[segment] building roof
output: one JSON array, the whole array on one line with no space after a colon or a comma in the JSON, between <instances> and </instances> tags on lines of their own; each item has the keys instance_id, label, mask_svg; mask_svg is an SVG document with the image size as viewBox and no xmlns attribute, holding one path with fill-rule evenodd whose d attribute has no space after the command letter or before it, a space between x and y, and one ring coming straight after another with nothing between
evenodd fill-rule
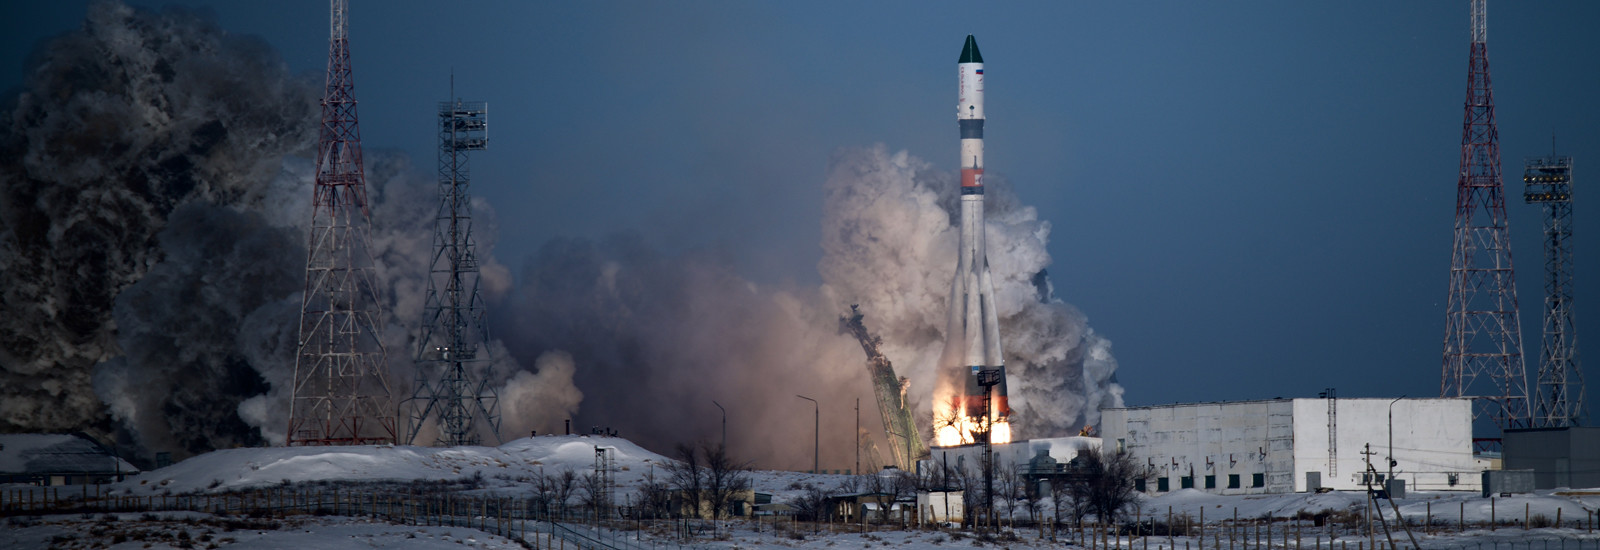
<instances>
[{"instance_id":1,"label":"building roof","mask_svg":"<svg viewBox=\"0 0 1600 550\"><path fill-rule=\"evenodd\" d=\"M1325 401L1329 398L1319 397L1307 397L1287 398L1277 397L1279 398L1232 401L1217 401L1178 403L1122 407L1106 407L1101 410L1142 410L1202 406L1255 404L1276 403L1298 401ZM1473 397L1402 397L1397 400L1409 402L1424 401L1438 401L1469 400ZM1344 402L1353 401L1393 401L1397 398L1383 397L1336 397L1335 400Z\"/></svg>"},{"instance_id":2,"label":"building roof","mask_svg":"<svg viewBox=\"0 0 1600 550\"><path fill-rule=\"evenodd\" d=\"M0 475L37 474L87 474L138 473L138 468L119 458L115 458L97 443L78 435L62 434L0 434Z\"/></svg>"}]
</instances>

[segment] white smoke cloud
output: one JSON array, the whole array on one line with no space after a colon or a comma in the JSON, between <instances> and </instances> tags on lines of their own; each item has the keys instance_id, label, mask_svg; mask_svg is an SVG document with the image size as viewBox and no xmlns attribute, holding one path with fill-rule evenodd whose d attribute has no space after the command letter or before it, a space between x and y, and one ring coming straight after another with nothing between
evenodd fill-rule
<instances>
[{"instance_id":1,"label":"white smoke cloud","mask_svg":"<svg viewBox=\"0 0 1600 550\"><path fill-rule=\"evenodd\" d=\"M534 364L534 372L519 370L498 390L501 408L501 432L508 440L536 431L546 434L557 433L563 429L564 420L576 414L584 394L572 383L577 368L570 354L558 351L541 354ZM505 353L503 346L496 346L496 355Z\"/></svg>"},{"instance_id":2,"label":"white smoke cloud","mask_svg":"<svg viewBox=\"0 0 1600 550\"><path fill-rule=\"evenodd\" d=\"M884 351L901 375L910 377L919 415L927 416L944 335L949 291L955 268L959 225L956 216L957 186L953 174L934 170L931 165L904 152L890 153L882 146L842 151L834 158L825 187L824 257L818 266L831 296L861 304L869 327L884 337ZM1035 208L1021 205L1002 178L990 177L986 197L987 247L1008 374L1008 386L1015 436L1024 438L1069 435L1085 424L1098 424L1100 407L1121 406L1123 389L1111 380L1117 367L1107 340L1093 333L1080 311L1050 296L1044 271L1053 262L1047 248L1051 224L1038 219Z\"/></svg>"}]
</instances>

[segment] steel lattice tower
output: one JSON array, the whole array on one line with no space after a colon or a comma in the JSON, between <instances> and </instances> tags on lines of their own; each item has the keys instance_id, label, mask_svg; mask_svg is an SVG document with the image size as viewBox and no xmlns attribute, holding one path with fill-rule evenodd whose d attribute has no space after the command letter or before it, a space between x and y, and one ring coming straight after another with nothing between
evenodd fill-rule
<instances>
[{"instance_id":1,"label":"steel lattice tower","mask_svg":"<svg viewBox=\"0 0 1600 550\"><path fill-rule=\"evenodd\" d=\"M440 431L436 446L476 445L480 441L474 420L479 418L498 442L500 418L497 395L487 382L492 377L485 309L478 287L480 272L471 225L469 152L487 148L487 103L455 101L440 102L438 113L439 122L438 177L440 201L435 221L434 242L422 325L415 359L418 369L413 395L410 399L407 442L413 441L430 416L436 417Z\"/></svg>"},{"instance_id":2,"label":"steel lattice tower","mask_svg":"<svg viewBox=\"0 0 1600 550\"><path fill-rule=\"evenodd\" d=\"M1465 106L1444 345L1441 393L1443 397L1481 397L1475 416L1487 411L1500 429L1529 427L1529 397L1523 361L1520 322L1506 211L1486 42L1486 0L1471 1L1471 37L1468 85Z\"/></svg>"},{"instance_id":3,"label":"steel lattice tower","mask_svg":"<svg viewBox=\"0 0 1600 550\"><path fill-rule=\"evenodd\" d=\"M1564 427L1578 425L1582 412L1584 386L1575 351L1572 282L1573 277L1572 206L1571 188L1572 157L1550 157L1526 160L1524 176L1526 202L1541 204L1544 215L1544 230L1546 238L1544 247L1546 268L1543 330L1533 422L1535 427Z\"/></svg>"},{"instance_id":4,"label":"steel lattice tower","mask_svg":"<svg viewBox=\"0 0 1600 550\"><path fill-rule=\"evenodd\" d=\"M317 445L394 443L397 437L396 413L387 377L386 354L381 338L382 316L370 246L370 222L348 45L346 0L331 0L330 48L321 123L301 319L287 439L288 445Z\"/></svg>"}]
</instances>

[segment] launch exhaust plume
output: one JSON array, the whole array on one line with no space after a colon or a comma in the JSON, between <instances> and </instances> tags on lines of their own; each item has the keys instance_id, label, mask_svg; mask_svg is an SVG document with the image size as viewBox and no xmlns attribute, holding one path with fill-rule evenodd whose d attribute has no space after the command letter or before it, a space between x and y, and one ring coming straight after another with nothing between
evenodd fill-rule
<instances>
[{"instance_id":1,"label":"launch exhaust plume","mask_svg":"<svg viewBox=\"0 0 1600 550\"><path fill-rule=\"evenodd\" d=\"M941 171L905 152L891 154L883 146L842 151L834 158L825 187L824 256L818 267L832 295L861 303L861 308L880 320L885 353L913 381L909 394L921 400L919 425L929 427L937 364L944 347L950 283L957 261L959 188L953 173ZM1046 248L1051 224L1038 219L1035 209L1022 205L1005 180L992 174L986 176L985 215L989 259L1000 326L1007 336L1005 351L1014 438L1068 436L1084 425L1098 424L1100 407L1122 406L1122 387L1113 380L1117 365L1109 341L1093 332L1082 312L1054 297L1045 269L1053 262Z\"/></svg>"},{"instance_id":2,"label":"launch exhaust plume","mask_svg":"<svg viewBox=\"0 0 1600 550\"><path fill-rule=\"evenodd\" d=\"M257 38L229 35L201 16L175 8L153 13L109 1L92 4L83 28L46 42L36 54L24 87L0 117L0 304L7 313L0 325L0 431L89 431L142 449L172 451L177 458L216 448L283 441L302 273L306 217L313 167L308 155L316 142L318 75L292 76L275 53ZM422 305L433 189L427 177L401 157L381 152L367 156L377 272L390 315L387 346L408 349ZM491 298L509 290L510 272L485 254L483 288ZM493 210L477 203L484 250L493 246ZM522 368L502 351L495 366L504 385ZM569 398L547 415L571 414ZM401 376L409 372L408 361L394 365ZM550 390L577 393L569 384Z\"/></svg>"},{"instance_id":3,"label":"launch exhaust plume","mask_svg":"<svg viewBox=\"0 0 1600 550\"><path fill-rule=\"evenodd\" d=\"M845 428L855 398L874 399L858 345L836 331L837 315L855 302L874 319L888 356L913 382L908 394L922 416L917 420L927 436L937 360L943 347L950 282L955 267L958 193L955 177L903 152L892 154L880 147L842 150L834 157L824 184L823 255L818 268L825 284L818 288L761 285L741 277L719 252L703 250L674 255L650 248L638 234L623 233L599 240L561 238L548 241L522 270L512 305L492 312L512 353L524 360L545 350L568 350L578 367L573 378L584 393L579 425L609 427L648 447L666 449L674 442L719 439L717 401L729 410L728 439L731 451L764 467L810 468L812 418L793 394L833 396L822 400L822 465L853 463L853 430ZM1123 404L1108 341L1093 332L1080 312L1053 296L1044 269L1052 263L1046 247L1050 226L1017 200L1004 180L990 176L987 221L999 320L1009 337L1006 360L1011 376L1010 398L1017 438L1071 435L1084 425L1098 423L1100 407Z\"/></svg>"}]
</instances>

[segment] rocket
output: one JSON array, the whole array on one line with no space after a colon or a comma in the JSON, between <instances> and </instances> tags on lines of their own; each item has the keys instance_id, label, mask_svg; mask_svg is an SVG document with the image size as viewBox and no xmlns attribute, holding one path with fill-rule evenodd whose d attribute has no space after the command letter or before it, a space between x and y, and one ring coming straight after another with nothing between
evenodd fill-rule
<instances>
[{"instance_id":1,"label":"rocket","mask_svg":"<svg viewBox=\"0 0 1600 550\"><path fill-rule=\"evenodd\" d=\"M994 393L989 403L991 418L998 420L1009 416L1003 359L993 285L985 250L984 189L984 64L974 37L968 35L958 62L958 120L960 135L960 235L958 263L952 287L943 364L960 367L964 383L961 395L964 409L968 417L982 417L988 388L980 384L980 378L989 377Z\"/></svg>"}]
</instances>

